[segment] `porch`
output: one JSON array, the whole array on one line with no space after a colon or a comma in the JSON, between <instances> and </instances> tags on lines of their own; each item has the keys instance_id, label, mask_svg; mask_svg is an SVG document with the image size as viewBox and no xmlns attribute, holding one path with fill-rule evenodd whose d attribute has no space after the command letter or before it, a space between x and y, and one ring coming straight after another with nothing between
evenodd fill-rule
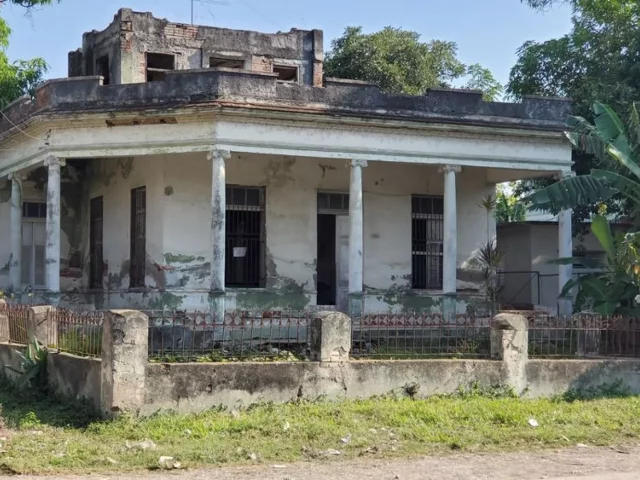
<instances>
[{"instance_id":1,"label":"porch","mask_svg":"<svg viewBox=\"0 0 640 480\"><path fill-rule=\"evenodd\" d=\"M464 314L483 306L477 278L467 274L464 264L480 246L496 236L494 220L479 204L499 182L570 172L572 152L561 131L567 104L564 100L528 98L518 105L483 102L478 92L432 90L424 97L395 97L358 82L327 80L324 88L280 84L268 74L214 70L168 73L165 80L144 84L103 86L100 76L50 81L38 90L35 103L25 98L8 107L0 124L0 178L5 178L0 213L0 284L31 302L78 304L100 308L178 309L213 308L219 315L223 310L332 307L352 313L414 310ZM570 212L564 212L559 245L560 255L571 254Z\"/></svg>"},{"instance_id":2,"label":"porch","mask_svg":"<svg viewBox=\"0 0 640 480\"><path fill-rule=\"evenodd\" d=\"M347 160L214 151L95 159L69 159L60 169L58 240L53 228L47 228L48 206L48 167L37 168L12 178L23 198L20 213L12 206L13 215L0 216L11 232L20 224L20 270L14 260L8 273L14 295L23 295L22 302L56 301L63 305L79 305L101 309L111 308L225 310L335 309L351 313L455 311L459 314L487 314L480 276L464 268L480 247L496 235L494 217L480 206L482 198L494 192L496 179L532 173L486 168ZM44 258L56 258L50 240L59 244L59 268Z\"/></svg>"}]
</instances>

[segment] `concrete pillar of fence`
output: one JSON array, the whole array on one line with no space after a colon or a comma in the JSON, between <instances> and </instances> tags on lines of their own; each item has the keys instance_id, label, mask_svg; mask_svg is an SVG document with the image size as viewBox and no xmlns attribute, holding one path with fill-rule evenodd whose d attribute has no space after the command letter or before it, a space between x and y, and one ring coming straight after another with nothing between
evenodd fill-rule
<instances>
[{"instance_id":1,"label":"concrete pillar of fence","mask_svg":"<svg viewBox=\"0 0 640 480\"><path fill-rule=\"evenodd\" d=\"M503 361L506 368L507 377L506 384L515 389L517 393L521 393L527 388L526 368L526 364L528 360L528 321L523 315L503 313L498 315L493 318L491 330L491 351L492 357Z\"/></svg>"},{"instance_id":2,"label":"concrete pillar of fence","mask_svg":"<svg viewBox=\"0 0 640 480\"><path fill-rule=\"evenodd\" d=\"M111 310L105 314L103 325L103 340L101 358L101 410L108 417L113 416L125 411L136 412L144 403L145 393L146 367L148 359L148 317L139 311L129 310Z\"/></svg>"},{"instance_id":3,"label":"concrete pillar of fence","mask_svg":"<svg viewBox=\"0 0 640 480\"><path fill-rule=\"evenodd\" d=\"M34 339L46 347L57 347L58 343L57 336L58 338L57 317L49 313L56 307L48 306L35 306L28 309L27 328L27 341L30 342Z\"/></svg>"},{"instance_id":4,"label":"concrete pillar of fence","mask_svg":"<svg viewBox=\"0 0 640 480\"><path fill-rule=\"evenodd\" d=\"M311 354L311 360L323 362L344 362L349 360L351 344L351 318L344 314L339 312L320 312L312 319L311 326L311 342L310 346Z\"/></svg>"},{"instance_id":5,"label":"concrete pillar of fence","mask_svg":"<svg viewBox=\"0 0 640 480\"><path fill-rule=\"evenodd\" d=\"M0 343L10 343L9 322L8 316L3 313L0 308Z\"/></svg>"},{"instance_id":6,"label":"concrete pillar of fence","mask_svg":"<svg viewBox=\"0 0 640 480\"><path fill-rule=\"evenodd\" d=\"M4 299L0 299L0 343L9 343L10 340L8 316L6 316L6 303Z\"/></svg>"}]
</instances>

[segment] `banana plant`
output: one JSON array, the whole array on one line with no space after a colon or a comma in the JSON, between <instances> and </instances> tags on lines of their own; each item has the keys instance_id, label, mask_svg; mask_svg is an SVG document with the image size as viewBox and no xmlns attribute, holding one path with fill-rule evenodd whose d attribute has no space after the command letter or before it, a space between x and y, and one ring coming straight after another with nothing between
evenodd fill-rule
<instances>
[{"instance_id":1,"label":"banana plant","mask_svg":"<svg viewBox=\"0 0 640 480\"><path fill-rule=\"evenodd\" d=\"M568 281L561 292L560 297L569 298L577 288L575 303L576 311L588 310L604 315L622 314L629 315L634 311L634 300L640 291L640 266L637 261L640 244L640 233L632 233L613 235L609 224L605 217L597 215L592 222L592 231L602 247L606 255L606 267L601 271L589 273ZM602 266L583 258L562 258L555 263L580 265L586 268L592 268Z\"/></svg>"},{"instance_id":2,"label":"banana plant","mask_svg":"<svg viewBox=\"0 0 640 480\"><path fill-rule=\"evenodd\" d=\"M640 165L638 161L638 150L640 135L640 119L635 104L631 104L629 124L626 128L619 116L609 107L597 101L593 106L595 120L593 125L581 117L573 116L568 118L567 125L571 130L565 133L574 147L596 157L601 168L592 170L590 174L570 177L535 192L526 199L531 209L556 213L562 210L574 208L580 205L589 205L606 201L618 194L630 200L635 206L640 207Z\"/></svg>"},{"instance_id":3,"label":"banana plant","mask_svg":"<svg viewBox=\"0 0 640 480\"><path fill-rule=\"evenodd\" d=\"M640 151L640 118L635 104L630 105L630 120L626 126L611 108L597 101L593 106L595 118L593 125L581 117L569 117L567 125L571 130L565 134L575 148L595 156L601 168L592 170L590 174L566 178L534 193L526 199L532 209L556 213L561 210L604 202L617 195L637 212L640 207L640 165L638 155ZM632 233L613 235L609 224L603 216L595 216L592 221L592 230L606 254L607 261L604 271L585 275L569 281L563 288L561 297L566 297L576 290L575 310L582 310L590 306L591 310L604 315L632 313L634 301L640 290L640 257L639 253L640 233ZM560 264L580 264L588 268L594 267L583 259L559 259Z\"/></svg>"}]
</instances>

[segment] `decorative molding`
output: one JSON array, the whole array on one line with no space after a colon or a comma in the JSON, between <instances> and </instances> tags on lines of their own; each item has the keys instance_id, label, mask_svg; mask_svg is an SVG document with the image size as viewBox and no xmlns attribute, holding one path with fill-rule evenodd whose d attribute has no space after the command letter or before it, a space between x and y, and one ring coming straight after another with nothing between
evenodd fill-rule
<instances>
[{"instance_id":1,"label":"decorative molding","mask_svg":"<svg viewBox=\"0 0 640 480\"><path fill-rule=\"evenodd\" d=\"M439 168L440 173L447 173L451 172L456 173L456 174L461 172L462 168L460 165L444 165Z\"/></svg>"},{"instance_id":2,"label":"decorative molding","mask_svg":"<svg viewBox=\"0 0 640 480\"><path fill-rule=\"evenodd\" d=\"M66 162L65 160L52 155L48 155L44 160L44 166L49 168L54 167L62 167L66 166Z\"/></svg>"},{"instance_id":3,"label":"decorative molding","mask_svg":"<svg viewBox=\"0 0 640 480\"><path fill-rule=\"evenodd\" d=\"M216 160L217 161L221 161L225 162L227 160L231 157L231 153L229 150L219 149L215 149L213 150L208 152L207 155L207 159L210 161Z\"/></svg>"},{"instance_id":4,"label":"decorative molding","mask_svg":"<svg viewBox=\"0 0 640 480\"><path fill-rule=\"evenodd\" d=\"M357 167L363 168L368 166L368 161L363 159L352 159L350 163L350 164L352 168Z\"/></svg>"}]
</instances>

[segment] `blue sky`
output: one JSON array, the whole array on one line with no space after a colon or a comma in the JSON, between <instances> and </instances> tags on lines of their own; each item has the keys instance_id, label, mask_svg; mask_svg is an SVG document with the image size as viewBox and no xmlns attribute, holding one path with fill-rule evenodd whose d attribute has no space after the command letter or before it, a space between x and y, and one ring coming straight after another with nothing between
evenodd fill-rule
<instances>
[{"instance_id":1,"label":"blue sky","mask_svg":"<svg viewBox=\"0 0 640 480\"><path fill-rule=\"evenodd\" d=\"M503 83L507 82L509 71L516 58L516 50L525 40L543 40L560 36L570 29L570 11L566 8L557 8L545 13L536 13L516 0L327 0L321 2L281 0L226 0L227 5L195 3L195 23L270 32L294 27L306 29L319 28L325 32L325 50L329 49L330 41L341 34L345 26L360 25L367 31L376 31L388 25L418 31L424 40L436 39L454 41L458 44L460 60L468 64L479 63L493 71L495 76ZM25 16L24 10L16 6L2 7L1 14L9 23L13 30L9 55L11 59L41 56L50 64L49 78L63 77L67 76L67 53L81 46L82 32L103 29L111 22L119 7L128 7L138 11L151 11L156 16L179 22L190 23L190 0L130 0L126 3L109 0L62 0L60 4L33 12L30 16Z\"/></svg>"}]
</instances>

